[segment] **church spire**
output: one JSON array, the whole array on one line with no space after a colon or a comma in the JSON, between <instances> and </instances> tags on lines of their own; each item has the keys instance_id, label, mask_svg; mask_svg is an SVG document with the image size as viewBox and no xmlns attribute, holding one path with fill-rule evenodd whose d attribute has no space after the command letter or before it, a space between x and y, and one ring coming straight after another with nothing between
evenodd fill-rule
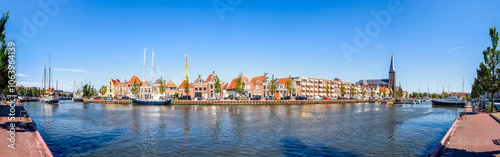
<instances>
[{"instance_id":1,"label":"church spire","mask_svg":"<svg viewBox=\"0 0 500 157\"><path fill-rule=\"evenodd\" d=\"M394 63L393 55L392 53L391 58L390 68L389 72L395 72Z\"/></svg>"}]
</instances>

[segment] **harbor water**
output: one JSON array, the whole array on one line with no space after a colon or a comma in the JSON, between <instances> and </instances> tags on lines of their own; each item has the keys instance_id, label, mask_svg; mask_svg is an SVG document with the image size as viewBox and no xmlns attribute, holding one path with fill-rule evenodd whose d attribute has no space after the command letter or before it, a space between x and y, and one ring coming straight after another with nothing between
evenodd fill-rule
<instances>
[{"instance_id":1,"label":"harbor water","mask_svg":"<svg viewBox=\"0 0 500 157\"><path fill-rule=\"evenodd\" d=\"M375 104L316 104L294 105L234 105L200 106L192 105L152 106L88 103L75 103L69 100L61 100L59 105L24 102L24 106L37 125L38 129L54 156L426 156L432 152L446 133L462 108L446 108L432 107L431 103L397 105Z\"/></svg>"}]
</instances>

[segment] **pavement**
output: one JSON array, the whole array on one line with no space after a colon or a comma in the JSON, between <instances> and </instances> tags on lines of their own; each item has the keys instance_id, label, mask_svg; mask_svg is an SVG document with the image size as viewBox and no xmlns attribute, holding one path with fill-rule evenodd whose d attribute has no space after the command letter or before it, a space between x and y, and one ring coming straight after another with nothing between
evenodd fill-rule
<instances>
[{"instance_id":1,"label":"pavement","mask_svg":"<svg viewBox=\"0 0 500 157\"><path fill-rule=\"evenodd\" d=\"M475 108L475 113L473 113L470 103L468 103L462 112L466 112L466 116L458 117L455 122L452 126L447 134L443 139L442 143L442 148L441 152L443 156L459 157L460 156L495 156L500 157L500 123L492 117L489 113L481 111L476 105Z\"/></svg>"},{"instance_id":2,"label":"pavement","mask_svg":"<svg viewBox=\"0 0 500 157\"><path fill-rule=\"evenodd\" d=\"M3 104L0 110L0 156L11 157L49 157L53 156L46 144L37 130L36 126L29 116L29 114L24 117L26 113L24 108L18 100L13 108L7 105ZM10 117L11 110L16 110L12 113L15 113L14 117ZM14 130L10 125L14 125L15 124ZM9 147L10 144L13 148ZM16 131L14 132L8 132L10 131ZM14 138L10 137L14 136Z\"/></svg>"}]
</instances>

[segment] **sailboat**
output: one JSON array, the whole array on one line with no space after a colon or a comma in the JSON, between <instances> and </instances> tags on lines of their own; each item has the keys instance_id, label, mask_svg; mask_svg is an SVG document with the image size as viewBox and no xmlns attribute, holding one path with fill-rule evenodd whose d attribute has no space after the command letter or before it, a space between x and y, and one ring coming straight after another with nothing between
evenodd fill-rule
<instances>
[{"instance_id":1,"label":"sailboat","mask_svg":"<svg viewBox=\"0 0 500 157\"><path fill-rule=\"evenodd\" d=\"M49 94L42 98L41 102L43 103L52 104L58 104L59 100L58 96L53 92L49 92ZM50 89L51 77L51 68L50 57L50 53L49 55L49 88L47 89ZM44 67L44 75L46 69ZM45 81L45 79L43 80ZM45 82L43 83L45 84Z\"/></svg>"},{"instance_id":2,"label":"sailboat","mask_svg":"<svg viewBox=\"0 0 500 157\"><path fill-rule=\"evenodd\" d=\"M171 105L171 100L163 100L161 99L161 95L157 94L150 94L150 97L146 99L132 98L132 103L144 105ZM151 75L151 80L153 80L153 74L154 50L152 53L152 58ZM144 51L144 65L143 74L144 76L145 66L145 62L146 52L146 48Z\"/></svg>"},{"instance_id":3,"label":"sailboat","mask_svg":"<svg viewBox=\"0 0 500 157\"><path fill-rule=\"evenodd\" d=\"M83 97L82 99L83 94L82 89L81 91L80 86L77 86L77 90L73 95L73 101L76 102L83 102Z\"/></svg>"}]
</instances>

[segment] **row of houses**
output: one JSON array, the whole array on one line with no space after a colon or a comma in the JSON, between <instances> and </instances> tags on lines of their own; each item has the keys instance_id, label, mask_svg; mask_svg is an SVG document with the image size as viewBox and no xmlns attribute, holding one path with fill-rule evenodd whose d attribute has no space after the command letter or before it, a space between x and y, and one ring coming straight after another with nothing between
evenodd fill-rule
<instances>
[{"instance_id":1,"label":"row of houses","mask_svg":"<svg viewBox=\"0 0 500 157\"><path fill-rule=\"evenodd\" d=\"M322 97L342 97L341 90L342 84L345 88L346 93L343 97L369 97L371 90L375 92L378 97L378 92L385 92L388 97L391 91L387 88L375 86L361 86L356 83L342 81L341 79L325 79L306 77L292 77L290 78L279 78L275 80L276 88L276 92L274 96L279 99L286 96ZM170 80L165 85L164 96L174 96L176 92L180 96L188 95L192 97L199 97L206 99L213 97L219 97L240 96L236 91L236 78L232 79L231 82L226 82L220 81L221 89L220 93L215 93L215 79L217 76L214 71L205 78L200 75L192 82L186 83L186 79L178 85ZM160 78L154 82L142 81L134 75L128 80L121 81L118 79L109 79L105 96L111 97L128 96L132 95L132 89L135 83L140 86L139 96L147 98L151 94L156 94L160 93ZM264 75L250 78L244 74L240 80L244 83L242 95L250 97L255 96L260 96L265 97L273 95L269 90L270 89L271 79L266 72ZM294 90L291 94L287 87L290 82ZM185 94L185 85L188 84L189 94ZM364 96L361 94L363 90L366 91ZM351 88L356 92L351 94Z\"/></svg>"}]
</instances>

